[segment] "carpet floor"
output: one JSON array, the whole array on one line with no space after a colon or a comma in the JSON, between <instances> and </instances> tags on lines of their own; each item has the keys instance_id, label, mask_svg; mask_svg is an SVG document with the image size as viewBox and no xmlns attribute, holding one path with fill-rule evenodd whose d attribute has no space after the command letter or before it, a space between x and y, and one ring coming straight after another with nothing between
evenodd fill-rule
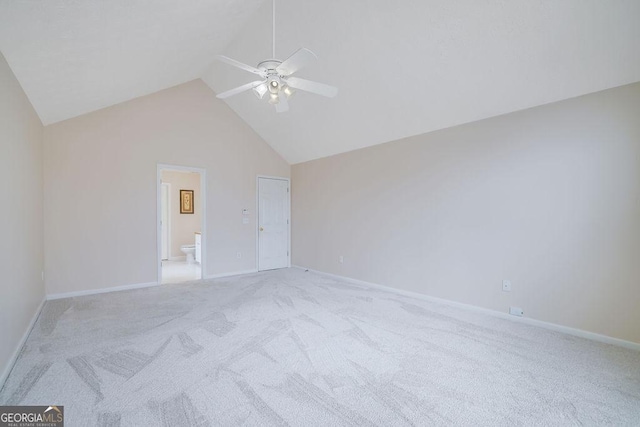
<instances>
[{"instance_id":1,"label":"carpet floor","mask_svg":"<svg viewBox=\"0 0 640 427\"><path fill-rule=\"evenodd\" d=\"M294 268L257 274L51 301L47 302L0 395L1 405L65 405L66 426L96 426L320 425L489 425L640 425L640 352L600 343L478 313L355 285Z\"/></svg>"}]
</instances>

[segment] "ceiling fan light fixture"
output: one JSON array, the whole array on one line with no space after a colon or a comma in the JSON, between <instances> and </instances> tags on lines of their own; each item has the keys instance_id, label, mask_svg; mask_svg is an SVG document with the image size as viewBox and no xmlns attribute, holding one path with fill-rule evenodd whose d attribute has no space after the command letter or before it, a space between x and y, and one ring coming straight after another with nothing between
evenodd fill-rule
<instances>
[{"instance_id":1,"label":"ceiling fan light fixture","mask_svg":"<svg viewBox=\"0 0 640 427\"><path fill-rule=\"evenodd\" d=\"M287 85L283 85L282 88L283 93L288 97L286 98L291 98L296 92L296 91Z\"/></svg>"},{"instance_id":2,"label":"ceiling fan light fixture","mask_svg":"<svg viewBox=\"0 0 640 427\"><path fill-rule=\"evenodd\" d=\"M272 51L271 59L263 60L254 67L222 55L215 56L217 60L251 73L260 76L261 80L251 82L215 95L221 100L252 89L257 98L262 99L269 94L267 99L270 104L275 106L276 112L285 112L289 110L288 99L298 91L308 92L327 97L335 97L338 91L335 87L320 83L291 76L318 58L309 49L303 48L299 49L283 61L276 59L275 44L275 0L272 0L273 4Z\"/></svg>"},{"instance_id":3,"label":"ceiling fan light fixture","mask_svg":"<svg viewBox=\"0 0 640 427\"><path fill-rule=\"evenodd\" d=\"M268 90L267 85L263 83L263 84L257 86L253 88L254 94L260 99L262 99Z\"/></svg>"},{"instance_id":4,"label":"ceiling fan light fixture","mask_svg":"<svg viewBox=\"0 0 640 427\"><path fill-rule=\"evenodd\" d=\"M272 94L276 94L278 93L280 89L280 85L277 79L270 79L268 83L268 89Z\"/></svg>"}]
</instances>

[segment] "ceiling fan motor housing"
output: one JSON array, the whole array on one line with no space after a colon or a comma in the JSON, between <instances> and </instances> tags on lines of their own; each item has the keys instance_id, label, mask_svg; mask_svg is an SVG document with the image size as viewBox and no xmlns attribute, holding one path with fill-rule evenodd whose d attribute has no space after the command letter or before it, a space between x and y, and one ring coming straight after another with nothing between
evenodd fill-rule
<instances>
[{"instance_id":1,"label":"ceiling fan motor housing","mask_svg":"<svg viewBox=\"0 0 640 427\"><path fill-rule=\"evenodd\" d=\"M257 67L258 69L263 70L268 74L272 74L273 73L277 74L276 68L281 64L282 64L282 61L274 59L271 59L260 62Z\"/></svg>"},{"instance_id":2,"label":"ceiling fan motor housing","mask_svg":"<svg viewBox=\"0 0 640 427\"><path fill-rule=\"evenodd\" d=\"M266 81L269 92L273 94L277 94L279 92L282 85L282 77L278 74L277 67L283 62L281 61L273 59L263 61L258 64L257 68L264 71L266 74Z\"/></svg>"}]
</instances>

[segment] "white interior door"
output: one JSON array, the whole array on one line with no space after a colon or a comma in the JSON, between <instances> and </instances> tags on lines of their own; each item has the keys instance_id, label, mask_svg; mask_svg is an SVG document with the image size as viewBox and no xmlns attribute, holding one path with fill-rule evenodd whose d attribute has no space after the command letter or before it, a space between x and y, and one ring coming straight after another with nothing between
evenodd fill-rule
<instances>
[{"instance_id":1,"label":"white interior door","mask_svg":"<svg viewBox=\"0 0 640 427\"><path fill-rule=\"evenodd\" d=\"M289 267L289 221L290 217L289 200L289 180L266 178L258 178L258 271Z\"/></svg>"},{"instance_id":2,"label":"white interior door","mask_svg":"<svg viewBox=\"0 0 640 427\"><path fill-rule=\"evenodd\" d=\"M169 184L163 183L161 189L161 259L165 260L169 259L169 199L170 189Z\"/></svg>"}]
</instances>

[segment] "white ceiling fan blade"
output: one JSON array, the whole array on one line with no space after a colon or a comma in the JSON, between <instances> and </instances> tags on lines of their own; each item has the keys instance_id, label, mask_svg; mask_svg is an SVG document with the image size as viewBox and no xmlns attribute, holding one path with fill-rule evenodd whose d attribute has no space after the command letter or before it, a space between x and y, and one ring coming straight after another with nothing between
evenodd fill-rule
<instances>
[{"instance_id":1,"label":"white ceiling fan blade","mask_svg":"<svg viewBox=\"0 0 640 427\"><path fill-rule=\"evenodd\" d=\"M232 96L251 89L260 85L264 83L264 81L254 81L227 91L219 94L218 93L217 98L222 99Z\"/></svg>"},{"instance_id":2,"label":"white ceiling fan blade","mask_svg":"<svg viewBox=\"0 0 640 427\"><path fill-rule=\"evenodd\" d=\"M259 69L240 62L228 57L220 55L216 55L216 59L220 61L236 67L255 74L259 75L263 77L265 76L265 72Z\"/></svg>"},{"instance_id":3,"label":"white ceiling fan blade","mask_svg":"<svg viewBox=\"0 0 640 427\"><path fill-rule=\"evenodd\" d=\"M291 77L286 79L287 84L291 87L304 91L313 93L327 97L334 97L338 94L338 89L332 86L308 80L295 77Z\"/></svg>"},{"instance_id":4,"label":"white ceiling fan blade","mask_svg":"<svg viewBox=\"0 0 640 427\"><path fill-rule=\"evenodd\" d=\"M295 52L288 58L277 67L276 70L279 74L284 76L288 76L303 68L318 58L316 56L310 49L302 48Z\"/></svg>"},{"instance_id":5,"label":"white ceiling fan blade","mask_svg":"<svg viewBox=\"0 0 640 427\"><path fill-rule=\"evenodd\" d=\"M288 101L286 95L281 93L279 96L279 101L275 106L276 112L281 113L281 112L285 112L289 110L289 106Z\"/></svg>"}]
</instances>

